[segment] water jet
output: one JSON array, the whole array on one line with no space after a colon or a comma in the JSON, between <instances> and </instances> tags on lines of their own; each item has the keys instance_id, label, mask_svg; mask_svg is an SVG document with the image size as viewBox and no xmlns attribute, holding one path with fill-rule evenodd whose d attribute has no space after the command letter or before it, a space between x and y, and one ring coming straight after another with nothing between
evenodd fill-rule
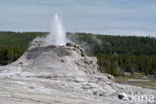
<instances>
[{"instance_id":1,"label":"water jet","mask_svg":"<svg viewBox=\"0 0 156 104\"><path fill-rule=\"evenodd\" d=\"M47 36L46 40L48 44L53 45L66 45L66 33L62 22L61 19L58 14L55 14L53 18L51 27L50 32L51 33Z\"/></svg>"}]
</instances>

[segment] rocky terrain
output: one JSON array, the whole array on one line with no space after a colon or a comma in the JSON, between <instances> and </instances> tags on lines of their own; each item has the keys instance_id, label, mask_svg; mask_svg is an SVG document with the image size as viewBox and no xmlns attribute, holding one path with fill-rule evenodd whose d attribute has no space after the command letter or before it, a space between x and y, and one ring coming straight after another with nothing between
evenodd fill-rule
<instances>
[{"instance_id":1,"label":"rocky terrain","mask_svg":"<svg viewBox=\"0 0 156 104\"><path fill-rule=\"evenodd\" d=\"M97 59L94 57L88 57L84 51L81 47L74 43L67 43L66 46L45 45L43 41L38 41L34 40L31 45L21 58L20 58L15 62L9 65L0 67L0 104L156 104L156 91L148 89L144 89L139 87L118 84L113 81L114 77L108 74L104 73L99 73L98 70ZM132 97L134 94L135 98Z\"/></svg>"}]
</instances>

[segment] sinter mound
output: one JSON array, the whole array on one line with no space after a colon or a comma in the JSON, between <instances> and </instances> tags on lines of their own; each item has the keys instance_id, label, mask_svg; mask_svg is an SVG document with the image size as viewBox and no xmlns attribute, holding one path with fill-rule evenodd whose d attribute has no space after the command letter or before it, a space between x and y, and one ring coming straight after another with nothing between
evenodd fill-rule
<instances>
[{"instance_id":1,"label":"sinter mound","mask_svg":"<svg viewBox=\"0 0 156 104\"><path fill-rule=\"evenodd\" d=\"M54 45L44 46L41 44L43 42L34 41L31 45L31 46L24 54L21 58L14 63L16 65L20 65L29 69L29 71L38 73L47 72L51 74L58 75L69 75L74 76L76 75L83 76L87 74L93 74L98 73L97 66L97 59L94 57L88 57L85 53L83 49L78 45L74 43L67 43L66 46L58 46Z\"/></svg>"}]
</instances>

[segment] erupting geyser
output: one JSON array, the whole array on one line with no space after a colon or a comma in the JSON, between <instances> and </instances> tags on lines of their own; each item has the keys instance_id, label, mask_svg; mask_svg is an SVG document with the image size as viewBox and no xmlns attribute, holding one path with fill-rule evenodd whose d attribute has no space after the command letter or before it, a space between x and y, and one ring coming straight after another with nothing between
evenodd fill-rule
<instances>
[{"instance_id":1,"label":"erupting geyser","mask_svg":"<svg viewBox=\"0 0 156 104\"><path fill-rule=\"evenodd\" d=\"M57 15L59 14L55 14L52 22L50 33L47 37L47 39L46 39L49 44L56 45L65 45L66 43L66 33L62 22L59 16Z\"/></svg>"}]
</instances>

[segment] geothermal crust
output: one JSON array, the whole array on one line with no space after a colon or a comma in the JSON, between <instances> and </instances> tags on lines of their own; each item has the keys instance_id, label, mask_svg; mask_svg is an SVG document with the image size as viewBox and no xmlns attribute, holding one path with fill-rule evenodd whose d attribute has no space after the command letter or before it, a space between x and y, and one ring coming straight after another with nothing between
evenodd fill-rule
<instances>
[{"instance_id":1,"label":"geothermal crust","mask_svg":"<svg viewBox=\"0 0 156 104\"><path fill-rule=\"evenodd\" d=\"M113 80L113 76L105 73L102 74L98 72L97 58L93 57L88 57L84 51L81 47L74 43L67 43L66 46L45 45L43 41L39 41L35 40L31 44L27 51L15 62L11 64L6 66L0 67L0 104L146 104L146 102L130 102L130 96L131 92L136 94L140 93L146 95L152 95L156 97L156 91L142 88L125 85L116 84Z\"/></svg>"}]
</instances>

